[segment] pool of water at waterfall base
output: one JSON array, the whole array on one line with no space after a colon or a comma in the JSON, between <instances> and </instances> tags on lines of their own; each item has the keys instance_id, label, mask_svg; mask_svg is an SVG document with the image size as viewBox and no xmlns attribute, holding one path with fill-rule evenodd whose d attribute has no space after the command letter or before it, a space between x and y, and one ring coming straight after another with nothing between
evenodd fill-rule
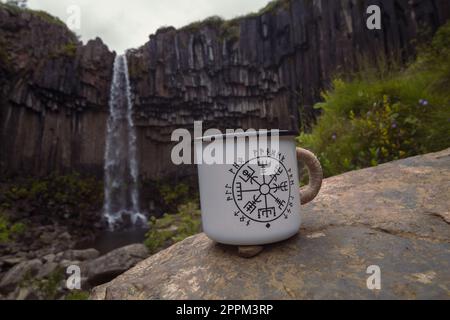
<instances>
[{"instance_id":1,"label":"pool of water at waterfall base","mask_svg":"<svg viewBox=\"0 0 450 320\"><path fill-rule=\"evenodd\" d=\"M145 235L149 228L135 227L128 229L110 231L112 230L104 230L100 231L94 239L85 241L78 243L75 249L83 249L94 248L99 251L101 255L105 254L115 249L128 245L136 243L143 243L145 239Z\"/></svg>"}]
</instances>

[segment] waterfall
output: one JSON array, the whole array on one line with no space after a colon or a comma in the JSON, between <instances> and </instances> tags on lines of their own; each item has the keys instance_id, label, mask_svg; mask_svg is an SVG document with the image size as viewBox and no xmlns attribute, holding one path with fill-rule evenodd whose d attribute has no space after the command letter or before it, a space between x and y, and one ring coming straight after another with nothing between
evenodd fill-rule
<instances>
[{"instance_id":1,"label":"waterfall","mask_svg":"<svg viewBox=\"0 0 450 320\"><path fill-rule=\"evenodd\" d=\"M114 62L113 77L110 93L109 109L110 113L107 125L106 147L105 150L104 173L105 177L104 186L104 216L110 228L113 229L119 225L126 223L133 225L144 224L147 222L145 215L140 212L139 203L138 180L139 173L138 168L136 144L136 135L133 117L133 109L126 56L124 55L117 55ZM128 217L129 221L125 221Z\"/></svg>"}]
</instances>

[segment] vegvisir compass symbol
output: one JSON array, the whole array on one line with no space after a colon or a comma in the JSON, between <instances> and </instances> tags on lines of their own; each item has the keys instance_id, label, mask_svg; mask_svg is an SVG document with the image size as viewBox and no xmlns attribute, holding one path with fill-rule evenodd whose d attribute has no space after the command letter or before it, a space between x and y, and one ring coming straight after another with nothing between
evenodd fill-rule
<instances>
[{"instance_id":1,"label":"vegvisir compass symbol","mask_svg":"<svg viewBox=\"0 0 450 320\"><path fill-rule=\"evenodd\" d=\"M294 183L292 169L285 166L284 162L285 156L280 153L278 155L274 154L268 150L266 155L256 157L242 164L234 163L232 168L228 171L233 175L232 183L225 186L225 193L228 201L233 201L236 208L234 212L234 216L239 217L239 220L248 226L252 222L265 223L266 228L270 228L272 222L278 219L282 216L287 219L293 205L291 201L295 198L291 195L291 188Z\"/></svg>"}]
</instances>

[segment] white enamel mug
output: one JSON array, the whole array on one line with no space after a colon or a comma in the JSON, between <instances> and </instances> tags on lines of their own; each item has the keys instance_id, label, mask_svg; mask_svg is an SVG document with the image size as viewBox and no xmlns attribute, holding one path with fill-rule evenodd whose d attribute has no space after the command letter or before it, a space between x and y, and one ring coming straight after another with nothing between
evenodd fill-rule
<instances>
[{"instance_id":1,"label":"white enamel mug","mask_svg":"<svg viewBox=\"0 0 450 320\"><path fill-rule=\"evenodd\" d=\"M195 140L196 156L197 161L203 230L208 237L220 243L243 246L273 243L289 238L298 232L301 224L300 205L311 201L320 190L322 179L322 170L319 162L313 154L305 149L297 148L295 142L295 132L272 130L268 131L253 131L220 135L205 136ZM309 174L309 185L300 191L298 172L298 158L304 162ZM212 161L207 155L214 155L216 161ZM201 156L203 163L199 161Z\"/></svg>"}]
</instances>

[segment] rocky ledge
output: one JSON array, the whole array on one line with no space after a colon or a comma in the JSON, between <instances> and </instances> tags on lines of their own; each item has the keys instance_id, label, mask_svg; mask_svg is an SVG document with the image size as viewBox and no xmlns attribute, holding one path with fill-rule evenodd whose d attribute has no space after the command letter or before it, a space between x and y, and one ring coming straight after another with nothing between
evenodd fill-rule
<instances>
[{"instance_id":1,"label":"rocky ledge","mask_svg":"<svg viewBox=\"0 0 450 320\"><path fill-rule=\"evenodd\" d=\"M94 288L91 299L335 299L355 298L360 299L450 299L450 148L441 152L414 157L326 179L322 191L316 200L303 207L303 225L298 235L284 242L266 246L261 254L251 259L245 259L238 256L235 247L216 244L203 234L191 237L145 260L110 282ZM369 290L367 286L367 268L372 265L380 266L381 275L381 289Z\"/></svg>"},{"instance_id":2,"label":"rocky ledge","mask_svg":"<svg viewBox=\"0 0 450 320\"><path fill-rule=\"evenodd\" d=\"M21 255L0 256L0 270L5 269L5 273L0 273L0 299L13 299L17 300L32 299L64 299L70 292L66 285L67 271L68 266L76 266L80 267L81 283L81 289L88 290L94 286L107 282L135 265L150 255L147 249L143 244L137 243L115 249L103 255L97 250L93 248L78 250L71 249L42 256L35 256L31 258Z\"/></svg>"}]
</instances>

